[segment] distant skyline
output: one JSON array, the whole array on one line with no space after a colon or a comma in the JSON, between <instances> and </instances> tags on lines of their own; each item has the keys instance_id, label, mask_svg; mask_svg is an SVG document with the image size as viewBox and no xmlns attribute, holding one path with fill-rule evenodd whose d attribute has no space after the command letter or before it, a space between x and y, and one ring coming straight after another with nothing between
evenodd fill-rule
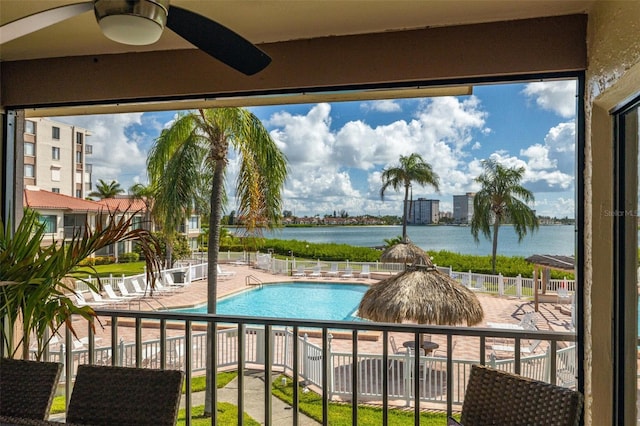
<instances>
[{"instance_id":1,"label":"distant skyline","mask_svg":"<svg viewBox=\"0 0 640 426\"><path fill-rule=\"evenodd\" d=\"M576 84L574 80L563 81L475 86L471 96L252 107L248 108L259 117L289 161L289 176L285 186L283 208L301 216L323 215L343 210L352 215L401 215L403 193L386 192L384 202L380 200L381 172L384 168L397 164L399 156L418 152L440 177L440 193L435 193L431 187L413 186L413 196L440 200L440 211L453 211L453 196L479 190L473 179L481 173L481 160L492 157L509 166L525 166L524 186L534 192L537 202L532 206L540 216L573 217L575 209L575 138ZM177 112L173 111L50 118L86 128L94 134L86 142L93 145L93 155L86 160L93 164L93 182L117 180L125 190L135 183L147 183L146 168L147 152L164 127L169 127ZM235 209L234 184L238 164L236 154L230 153L227 179L230 201L227 212Z\"/></svg>"}]
</instances>

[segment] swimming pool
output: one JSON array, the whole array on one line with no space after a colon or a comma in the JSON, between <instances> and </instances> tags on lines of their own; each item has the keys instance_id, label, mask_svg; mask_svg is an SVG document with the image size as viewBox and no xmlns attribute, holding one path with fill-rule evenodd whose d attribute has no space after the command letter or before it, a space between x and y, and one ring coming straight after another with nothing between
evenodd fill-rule
<instances>
[{"instance_id":1,"label":"swimming pool","mask_svg":"<svg viewBox=\"0 0 640 426\"><path fill-rule=\"evenodd\" d=\"M360 319L354 315L363 296L369 286L361 284L314 283L297 281L269 284L219 299L217 303L217 313L225 315L243 315L263 317L322 320L351 321ZM206 313L206 305L198 307L174 310L175 312Z\"/></svg>"}]
</instances>

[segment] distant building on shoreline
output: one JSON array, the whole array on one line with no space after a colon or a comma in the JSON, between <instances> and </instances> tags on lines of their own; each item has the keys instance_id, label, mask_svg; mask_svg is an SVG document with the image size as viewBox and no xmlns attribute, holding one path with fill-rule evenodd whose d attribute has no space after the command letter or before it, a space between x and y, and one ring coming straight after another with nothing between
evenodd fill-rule
<instances>
[{"instance_id":1,"label":"distant building on shoreline","mask_svg":"<svg viewBox=\"0 0 640 426\"><path fill-rule=\"evenodd\" d=\"M440 215L439 206L439 200L432 199L418 198L419 199L409 201L407 224L412 225L425 225L438 223Z\"/></svg>"},{"instance_id":2,"label":"distant building on shoreline","mask_svg":"<svg viewBox=\"0 0 640 426\"><path fill-rule=\"evenodd\" d=\"M463 195L453 195L453 217L454 223L459 224L469 224L472 219L474 211L474 201L475 193L467 193Z\"/></svg>"}]
</instances>

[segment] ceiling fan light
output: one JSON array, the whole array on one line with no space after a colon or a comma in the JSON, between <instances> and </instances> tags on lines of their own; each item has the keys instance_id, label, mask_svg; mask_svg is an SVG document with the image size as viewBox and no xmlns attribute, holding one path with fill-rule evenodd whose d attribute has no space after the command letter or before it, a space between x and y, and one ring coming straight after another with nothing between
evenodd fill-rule
<instances>
[{"instance_id":1,"label":"ceiling fan light","mask_svg":"<svg viewBox=\"0 0 640 426\"><path fill-rule=\"evenodd\" d=\"M155 43L160 37L166 23L167 16L168 0L96 0L94 6L96 18L103 33L107 38L120 43L131 45L145 45Z\"/></svg>"}]
</instances>

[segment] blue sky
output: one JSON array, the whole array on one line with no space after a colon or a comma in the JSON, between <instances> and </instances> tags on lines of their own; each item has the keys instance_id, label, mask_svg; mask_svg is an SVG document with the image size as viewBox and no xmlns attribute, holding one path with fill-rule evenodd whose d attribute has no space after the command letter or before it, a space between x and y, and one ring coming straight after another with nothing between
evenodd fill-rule
<instances>
[{"instance_id":1,"label":"blue sky","mask_svg":"<svg viewBox=\"0 0 640 426\"><path fill-rule=\"evenodd\" d=\"M381 170L397 164L399 156L417 152L431 164L440 178L440 194L429 187L413 186L413 197L440 199L440 211L452 211L452 195L479 190L473 180L481 171L480 160L492 157L509 166L525 167L524 185L535 193L536 200L533 206L539 214L562 217L574 215L575 195L575 113L576 86L574 80L520 84L475 86L471 96L294 105L250 108L263 122L280 148L288 158L290 170L284 193L284 207L299 216L331 213L345 209L350 215L369 214L401 214L402 193L386 192L384 202L379 196ZM146 153L162 129L170 124L176 111L52 118L90 129L93 134L88 141L93 147L93 180L118 181L125 189L137 182L147 183L145 169ZM227 187L233 198L233 184L238 163L234 153L230 157Z\"/></svg>"}]
</instances>

